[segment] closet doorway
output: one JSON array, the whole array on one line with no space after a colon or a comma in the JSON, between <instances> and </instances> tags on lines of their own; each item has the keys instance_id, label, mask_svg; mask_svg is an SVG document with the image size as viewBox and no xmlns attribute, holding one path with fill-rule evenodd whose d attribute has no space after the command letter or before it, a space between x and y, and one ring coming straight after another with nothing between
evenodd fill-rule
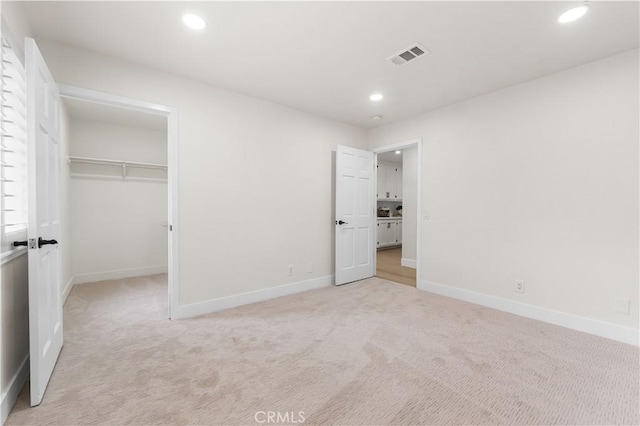
<instances>
[{"instance_id":1,"label":"closet doorway","mask_svg":"<svg viewBox=\"0 0 640 426\"><path fill-rule=\"evenodd\" d=\"M172 243L175 237L172 220L176 212L173 189L177 187L171 152L175 144L175 111L168 108L81 89L61 88L63 103L61 121L63 133L62 155L66 160L61 175L65 213L67 235L63 269L71 270L73 289L64 313L68 313L72 324L77 307L83 308L77 318L84 318L88 314L129 321L139 317L162 319L171 317L172 299L177 296L174 287L176 248Z\"/></svg>"}]
</instances>

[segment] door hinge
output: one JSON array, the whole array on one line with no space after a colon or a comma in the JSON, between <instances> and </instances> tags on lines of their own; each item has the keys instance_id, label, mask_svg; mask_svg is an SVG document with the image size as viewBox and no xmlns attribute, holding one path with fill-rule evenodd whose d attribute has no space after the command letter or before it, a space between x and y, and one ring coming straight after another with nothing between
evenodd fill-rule
<instances>
[{"instance_id":1,"label":"door hinge","mask_svg":"<svg viewBox=\"0 0 640 426\"><path fill-rule=\"evenodd\" d=\"M169 225L169 231L172 231L172 225Z\"/></svg>"}]
</instances>

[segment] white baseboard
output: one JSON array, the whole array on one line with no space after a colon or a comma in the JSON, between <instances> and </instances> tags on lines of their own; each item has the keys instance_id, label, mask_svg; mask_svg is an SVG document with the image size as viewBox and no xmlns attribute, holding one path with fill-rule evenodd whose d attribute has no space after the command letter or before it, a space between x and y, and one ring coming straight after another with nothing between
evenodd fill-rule
<instances>
[{"instance_id":1,"label":"white baseboard","mask_svg":"<svg viewBox=\"0 0 640 426\"><path fill-rule=\"evenodd\" d=\"M73 279L73 284L82 284L108 280L119 279L142 276L167 273L168 269L167 265L156 266L116 270L94 273L76 274Z\"/></svg>"},{"instance_id":2,"label":"white baseboard","mask_svg":"<svg viewBox=\"0 0 640 426\"><path fill-rule=\"evenodd\" d=\"M3 425L7 418L28 378L29 378L29 355L27 355L21 364L18 370L11 379L8 384L7 391L2 394L0 425Z\"/></svg>"},{"instance_id":3,"label":"white baseboard","mask_svg":"<svg viewBox=\"0 0 640 426\"><path fill-rule=\"evenodd\" d=\"M311 290L329 286L334 283L334 276L326 276L318 278L287 284L277 286L265 289L240 294L191 304L178 306L172 318L173 319L182 319L194 317L244 305Z\"/></svg>"},{"instance_id":4,"label":"white baseboard","mask_svg":"<svg viewBox=\"0 0 640 426\"><path fill-rule=\"evenodd\" d=\"M62 294L63 305L65 304L67 300L74 285L74 277L72 276L66 284Z\"/></svg>"},{"instance_id":5,"label":"white baseboard","mask_svg":"<svg viewBox=\"0 0 640 426\"><path fill-rule=\"evenodd\" d=\"M401 258L401 266L416 269L416 260L414 259L405 258Z\"/></svg>"},{"instance_id":6,"label":"white baseboard","mask_svg":"<svg viewBox=\"0 0 640 426\"><path fill-rule=\"evenodd\" d=\"M639 330L628 327L621 326L571 314L527 304L499 297L423 280L418 285L418 289L457 299L484 306L498 310L560 326L579 331L638 346L640 345L640 334Z\"/></svg>"}]
</instances>

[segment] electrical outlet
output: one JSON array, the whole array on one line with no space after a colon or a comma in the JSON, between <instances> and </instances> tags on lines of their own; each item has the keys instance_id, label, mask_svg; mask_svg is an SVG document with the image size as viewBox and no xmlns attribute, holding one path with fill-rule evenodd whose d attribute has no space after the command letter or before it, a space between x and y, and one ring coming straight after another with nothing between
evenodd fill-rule
<instances>
[{"instance_id":1,"label":"electrical outlet","mask_svg":"<svg viewBox=\"0 0 640 426\"><path fill-rule=\"evenodd\" d=\"M288 270L288 276L291 277L294 275L294 269L293 265L289 265Z\"/></svg>"},{"instance_id":2,"label":"electrical outlet","mask_svg":"<svg viewBox=\"0 0 640 426\"><path fill-rule=\"evenodd\" d=\"M615 299L615 311L618 313L628 315L629 313L630 304L630 300L627 298L618 297L616 298Z\"/></svg>"},{"instance_id":3,"label":"electrical outlet","mask_svg":"<svg viewBox=\"0 0 640 426\"><path fill-rule=\"evenodd\" d=\"M525 291L525 281L523 280L516 280L515 283L515 291L520 293L524 293Z\"/></svg>"}]
</instances>

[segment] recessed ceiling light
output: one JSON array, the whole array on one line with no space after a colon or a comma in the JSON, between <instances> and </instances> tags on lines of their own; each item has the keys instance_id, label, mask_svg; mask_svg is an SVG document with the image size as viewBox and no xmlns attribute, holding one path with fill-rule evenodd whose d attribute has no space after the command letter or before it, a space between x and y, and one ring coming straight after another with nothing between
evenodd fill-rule
<instances>
[{"instance_id":1,"label":"recessed ceiling light","mask_svg":"<svg viewBox=\"0 0 640 426\"><path fill-rule=\"evenodd\" d=\"M395 153L396 154L398 155L402 153L401 152L400 150L396 150Z\"/></svg>"},{"instance_id":2,"label":"recessed ceiling light","mask_svg":"<svg viewBox=\"0 0 640 426\"><path fill-rule=\"evenodd\" d=\"M576 20L580 18L586 14L588 10L588 6L586 4L574 7L562 13L558 18L558 22L563 23L568 23Z\"/></svg>"},{"instance_id":3,"label":"recessed ceiling light","mask_svg":"<svg viewBox=\"0 0 640 426\"><path fill-rule=\"evenodd\" d=\"M381 115L374 115L370 117L370 119L378 121L383 119L383 116Z\"/></svg>"},{"instance_id":4,"label":"recessed ceiling light","mask_svg":"<svg viewBox=\"0 0 640 426\"><path fill-rule=\"evenodd\" d=\"M383 99L383 95L379 93L375 93L371 95L370 96L370 100L375 102L379 101Z\"/></svg>"},{"instance_id":5,"label":"recessed ceiling light","mask_svg":"<svg viewBox=\"0 0 640 426\"><path fill-rule=\"evenodd\" d=\"M188 27L192 29L198 30L202 30L206 27L206 23L204 19L200 16L195 14L189 13L185 13L182 18L183 23Z\"/></svg>"}]
</instances>

